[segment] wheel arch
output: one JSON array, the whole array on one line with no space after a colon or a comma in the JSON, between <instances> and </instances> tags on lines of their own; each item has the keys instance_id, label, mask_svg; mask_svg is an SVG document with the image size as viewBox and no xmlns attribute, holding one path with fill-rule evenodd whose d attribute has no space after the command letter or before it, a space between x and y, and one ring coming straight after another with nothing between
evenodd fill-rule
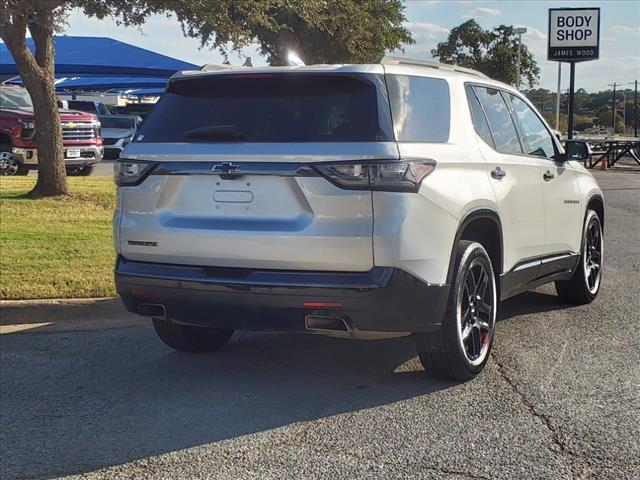
<instances>
[{"instance_id":1,"label":"wheel arch","mask_svg":"<svg viewBox=\"0 0 640 480\"><path fill-rule=\"evenodd\" d=\"M599 218L603 232L604 230L604 200L601 194L597 193L590 196L587 205L585 212L585 217L587 212L587 211L591 209L595 211Z\"/></svg>"},{"instance_id":2,"label":"wheel arch","mask_svg":"<svg viewBox=\"0 0 640 480\"><path fill-rule=\"evenodd\" d=\"M468 213L461 221L455 236L450 258L448 274L447 275L447 284L451 284L453 280L455 259L457 245L460 240L474 240L480 242L486 249L495 272L496 281L498 282L503 269L503 260L504 254L502 226L499 215L496 211L489 208L480 208Z\"/></svg>"},{"instance_id":3,"label":"wheel arch","mask_svg":"<svg viewBox=\"0 0 640 480\"><path fill-rule=\"evenodd\" d=\"M5 144L13 145L13 143L10 135L2 131L0 131L0 144Z\"/></svg>"}]
</instances>

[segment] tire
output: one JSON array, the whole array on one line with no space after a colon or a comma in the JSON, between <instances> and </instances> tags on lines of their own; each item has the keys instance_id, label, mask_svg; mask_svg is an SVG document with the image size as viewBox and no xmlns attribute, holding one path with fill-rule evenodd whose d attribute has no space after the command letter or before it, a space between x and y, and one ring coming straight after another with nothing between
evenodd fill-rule
<instances>
[{"instance_id":1,"label":"tire","mask_svg":"<svg viewBox=\"0 0 640 480\"><path fill-rule=\"evenodd\" d=\"M228 342L234 332L233 330L204 327L189 326L175 323L159 318L153 318L153 323L156 333L165 344L174 349L182 352L191 353L203 353L215 351Z\"/></svg>"},{"instance_id":2,"label":"tire","mask_svg":"<svg viewBox=\"0 0 640 480\"><path fill-rule=\"evenodd\" d=\"M79 176L91 176L95 169L95 165L90 165L92 166L87 166L82 168L81 173L80 171Z\"/></svg>"},{"instance_id":3,"label":"tire","mask_svg":"<svg viewBox=\"0 0 640 480\"><path fill-rule=\"evenodd\" d=\"M436 333L426 333L414 334L417 350L422 364L429 375L441 378L462 381L470 380L482 371L489 358L495 332L496 315L498 304L497 284L491 261L484 247L479 243L465 240L459 242L455 259L453 280L442 327Z\"/></svg>"},{"instance_id":4,"label":"tire","mask_svg":"<svg viewBox=\"0 0 640 480\"><path fill-rule=\"evenodd\" d=\"M66 175L69 176L90 176L93 172L95 168L95 164L90 166L78 167L66 167Z\"/></svg>"},{"instance_id":5,"label":"tire","mask_svg":"<svg viewBox=\"0 0 640 480\"><path fill-rule=\"evenodd\" d=\"M0 176L23 176L28 174L29 169L23 166L12 153L12 147L10 143L2 143L0 146Z\"/></svg>"},{"instance_id":6,"label":"tire","mask_svg":"<svg viewBox=\"0 0 640 480\"><path fill-rule=\"evenodd\" d=\"M595 210L588 210L584 221L581 251L579 263L572 277L568 280L554 282L559 299L566 302L579 305L591 303L596 297L600 288L602 275L603 257L603 234L601 220Z\"/></svg>"}]
</instances>

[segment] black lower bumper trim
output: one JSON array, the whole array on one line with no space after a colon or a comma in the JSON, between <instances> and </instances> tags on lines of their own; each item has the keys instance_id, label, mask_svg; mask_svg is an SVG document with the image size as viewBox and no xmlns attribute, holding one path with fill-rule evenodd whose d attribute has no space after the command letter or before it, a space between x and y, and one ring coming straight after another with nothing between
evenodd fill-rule
<instances>
[{"instance_id":1,"label":"black lower bumper trim","mask_svg":"<svg viewBox=\"0 0 640 480\"><path fill-rule=\"evenodd\" d=\"M304 319L307 315L328 314L344 318L353 329L364 331L401 332L427 332L438 328L441 324L450 287L429 285L399 269L377 266L367 272L321 272L241 269L174 265L129 261L119 257L115 273L117 290L128 310L137 314L141 304L159 304L164 306L168 318L179 323L245 330L270 331L305 331ZM321 302L331 304L336 308L305 307L304 302Z\"/></svg>"}]
</instances>

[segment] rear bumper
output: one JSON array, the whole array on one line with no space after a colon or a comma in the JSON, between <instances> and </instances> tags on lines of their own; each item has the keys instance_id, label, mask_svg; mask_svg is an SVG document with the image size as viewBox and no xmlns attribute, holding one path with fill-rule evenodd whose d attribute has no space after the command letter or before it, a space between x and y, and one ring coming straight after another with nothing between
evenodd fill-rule
<instances>
[{"instance_id":1,"label":"rear bumper","mask_svg":"<svg viewBox=\"0 0 640 480\"><path fill-rule=\"evenodd\" d=\"M427 332L440 328L450 287L429 285L397 268L376 267L368 272L311 272L186 266L128 261L120 257L117 262L115 272L117 291L129 311L137 313L141 304L162 304L168 318L179 323L245 330L270 331L305 331L305 316L310 315L328 315L343 317L352 329L362 331L389 332ZM335 308L304 307L302 302L320 302L336 304Z\"/></svg>"},{"instance_id":2,"label":"rear bumper","mask_svg":"<svg viewBox=\"0 0 640 480\"><path fill-rule=\"evenodd\" d=\"M66 166L81 166L92 165L101 161L103 157L104 151L102 146L85 145L83 146L64 146L65 156L64 161ZM38 163L38 152L37 148L33 148L13 147L12 152L23 165L30 167L37 167ZM67 158L67 150L74 150L79 152L81 157Z\"/></svg>"}]
</instances>

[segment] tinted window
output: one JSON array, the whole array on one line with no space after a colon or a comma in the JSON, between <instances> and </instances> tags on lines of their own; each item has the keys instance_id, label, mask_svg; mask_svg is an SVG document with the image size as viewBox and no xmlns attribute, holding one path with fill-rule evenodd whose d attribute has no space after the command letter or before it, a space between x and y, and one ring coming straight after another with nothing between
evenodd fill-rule
<instances>
[{"instance_id":1,"label":"tinted window","mask_svg":"<svg viewBox=\"0 0 640 480\"><path fill-rule=\"evenodd\" d=\"M555 155L554 144L551 135L543 123L533 110L523 101L514 95L509 94L510 100L524 138L524 146L526 154L551 158Z\"/></svg>"},{"instance_id":2,"label":"tinted window","mask_svg":"<svg viewBox=\"0 0 640 480\"><path fill-rule=\"evenodd\" d=\"M471 110L472 118L476 132L488 145L495 147L491 132L485 115L475 94L472 87L467 86L466 89Z\"/></svg>"},{"instance_id":3,"label":"tinted window","mask_svg":"<svg viewBox=\"0 0 640 480\"><path fill-rule=\"evenodd\" d=\"M397 75L386 75L389 93L395 133L397 141L422 142L445 142L449 139L450 119L450 109L449 88L446 80L424 77Z\"/></svg>"},{"instance_id":4,"label":"tinted window","mask_svg":"<svg viewBox=\"0 0 640 480\"><path fill-rule=\"evenodd\" d=\"M107 105L105 105L101 103L96 104L98 114L103 115L109 115L110 113L110 112L106 106Z\"/></svg>"},{"instance_id":5,"label":"tinted window","mask_svg":"<svg viewBox=\"0 0 640 480\"><path fill-rule=\"evenodd\" d=\"M517 133L507 105L498 90L484 87L473 87L486 113L488 121L491 127L495 144L495 149L500 152L510 154L522 154L522 151Z\"/></svg>"},{"instance_id":6,"label":"tinted window","mask_svg":"<svg viewBox=\"0 0 640 480\"><path fill-rule=\"evenodd\" d=\"M379 89L375 84L383 81L382 77L368 75L266 74L228 74L173 81L139 131L142 142L219 142L230 141L253 142L359 142L392 140L387 100L378 101ZM386 113L379 114L379 104Z\"/></svg>"},{"instance_id":7,"label":"tinted window","mask_svg":"<svg viewBox=\"0 0 640 480\"><path fill-rule=\"evenodd\" d=\"M12 88L0 88L0 106L3 108L28 108L33 106L31 99L26 89Z\"/></svg>"},{"instance_id":8,"label":"tinted window","mask_svg":"<svg viewBox=\"0 0 640 480\"><path fill-rule=\"evenodd\" d=\"M96 113L96 106L94 102L88 101L68 101L69 109L78 110L87 112L92 113Z\"/></svg>"},{"instance_id":9,"label":"tinted window","mask_svg":"<svg viewBox=\"0 0 640 480\"><path fill-rule=\"evenodd\" d=\"M135 118L115 115L109 115L105 116L100 116L99 119L101 123L102 128L125 129L134 129L136 125Z\"/></svg>"}]
</instances>

